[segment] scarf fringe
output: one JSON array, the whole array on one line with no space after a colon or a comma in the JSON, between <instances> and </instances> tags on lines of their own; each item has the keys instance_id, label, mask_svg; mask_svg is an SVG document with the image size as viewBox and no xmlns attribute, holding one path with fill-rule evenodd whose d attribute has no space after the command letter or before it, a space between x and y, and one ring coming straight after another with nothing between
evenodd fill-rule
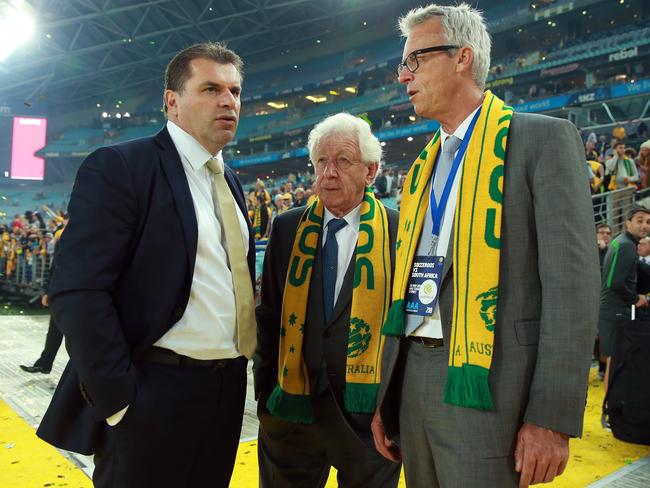
<instances>
[{"instance_id":1,"label":"scarf fringe","mask_svg":"<svg viewBox=\"0 0 650 488\"><path fill-rule=\"evenodd\" d=\"M489 370L479 366L469 364L465 364L460 367L449 367L445 387L444 402L451 405L460 406L484 410L492 410L494 406L492 397L489 386L488 377Z\"/></svg>"},{"instance_id":2,"label":"scarf fringe","mask_svg":"<svg viewBox=\"0 0 650 488\"><path fill-rule=\"evenodd\" d=\"M382 328L382 334L388 336L403 336L405 332L405 324L404 299L399 299L393 301L389 310L387 318Z\"/></svg>"},{"instance_id":3,"label":"scarf fringe","mask_svg":"<svg viewBox=\"0 0 650 488\"><path fill-rule=\"evenodd\" d=\"M345 410L352 413L358 413L367 414L372 413L375 411L379 385L375 384L348 383L345 388L344 401Z\"/></svg>"},{"instance_id":4,"label":"scarf fringe","mask_svg":"<svg viewBox=\"0 0 650 488\"><path fill-rule=\"evenodd\" d=\"M315 421L310 397L305 395L292 395L285 392L281 389L277 384L267 401L267 408L272 415L285 421L290 422L306 424L311 424Z\"/></svg>"}]
</instances>

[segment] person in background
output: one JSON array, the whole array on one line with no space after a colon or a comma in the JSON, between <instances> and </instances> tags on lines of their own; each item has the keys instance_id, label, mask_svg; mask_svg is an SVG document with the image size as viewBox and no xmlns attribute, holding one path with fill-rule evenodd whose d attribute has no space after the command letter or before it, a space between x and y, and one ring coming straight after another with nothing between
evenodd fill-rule
<instances>
[{"instance_id":1,"label":"person in background","mask_svg":"<svg viewBox=\"0 0 650 488\"><path fill-rule=\"evenodd\" d=\"M265 196L261 194L256 194L256 204L253 210L252 221L254 234L256 240L265 239L269 236L272 217L272 211L266 204L266 200Z\"/></svg>"},{"instance_id":2,"label":"person in background","mask_svg":"<svg viewBox=\"0 0 650 488\"><path fill-rule=\"evenodd\" d=\"M639 149L639 153L635 159L635 164L639 174L639 180L638 185L639 189L647 188L650 184L650 139L641 144Z\"/></svg>"},{"instance_id":3,"label":"person in background","mask_svg":"<svg viewBox=\"0 0 650 488\"><path fill-rule=\"evenodd\" d=\"M597 226L596 231L597 242L599 251L599 260L602 273L602 268L603 260L607 251L607 248L612 238L612 231L611 227L607 224L601 224Z\"/></svg>"},{"instance_id":4,"label":"person in background","mask_svg":"<svg viewBox=\"0 0 650 488\"><path fill-rule=\"evenodd\" d=\"M631 306L635 304L636 308L647 307L648 300L644 294L639 294L637 290L638 251L637 246L640 240L648 235L650 228L650 210L640 207L633 207L626 213L625 231L617 236L607 248L607 252L603 261L599 324L600 355L605 358L607 365L604 381L607 390L611 357L613 353L616 339L616 324L622 320L629 320L631 316Z\"/></svg>"},{"instance_id":5,"label":"person in background","mask_svg":"<svg viewBox=\"0 0 650 488\"><path fill-rule=\"evenodd\" d=\"M52 371L53 364L63 339L63 335L56 325L53 315L51 313L50 317L44 348L39 357L32 365L20 365L20 368L27 373L37 373L48 374ZM50 263L50 269L46 276L43 286L45 292L41 298L41 303L46 309L49 305L49 298L48 291L50 280L55 268L54 251ZM54 241L54 249L64 230L66 221L58 233L59 238Z\"/></svg>"},{"instance_id":6,"label":"person in background","mask_svg":"<svg viewBox=\"0 0 650 488\"><path fill-rule=\"evenodd\" d=\"M307 201L304 188L300 187L299 187L294 191L294 195L295 199L293 203L292 208L296 208L305 206L307 202Z\"/></svg>"}]
</instances>

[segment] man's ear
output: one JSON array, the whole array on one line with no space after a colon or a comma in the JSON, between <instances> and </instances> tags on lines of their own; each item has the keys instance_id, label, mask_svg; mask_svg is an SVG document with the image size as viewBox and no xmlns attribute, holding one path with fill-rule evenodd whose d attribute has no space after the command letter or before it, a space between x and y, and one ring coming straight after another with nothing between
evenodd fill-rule
<instances>
[{"instance_id":1,"label":"man's ear","mask_svg":"<svg viewBox=\"0 0 650 488\"><path fill-rule=\"evenodd\" d=\"M456 72L463 72L467 71L471 73L472 67L474 60L474 54L472 48L468 47L462 47L458 53L458 60L456 68Z\"/></svg>"},{"instance_id":2,"label":"man's ear","mask_svg":"<svg viewBox=\"0 0 650 488\"><path fill-rule=\"evenodd\" d=\"M167 109L167 113L170 114L177 115L177 99L178 93L172 90L166 89L163 96L164 104Z\"/></svg>"},{"instance_id":3,"label":"man's ear","mask_svg":"<svg viewBox=\"0 0 650 488\"><path fill-rule=\"evenodd\" d=\"M366 181L367 185L370 185L374 181L378 171L379 167L379 163L375 162L376 163L371 163L367 165L368 171L368 173L366 177Z\"/></svg>"}]
</instances>

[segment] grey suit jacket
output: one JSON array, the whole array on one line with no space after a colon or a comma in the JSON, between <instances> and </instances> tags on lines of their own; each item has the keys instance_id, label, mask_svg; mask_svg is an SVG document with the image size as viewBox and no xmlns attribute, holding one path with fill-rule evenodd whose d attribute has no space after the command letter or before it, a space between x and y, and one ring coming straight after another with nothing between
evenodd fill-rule
<instances>
[{"instance_id":1,"label":"grey suit jacket","mask_svg":"<svg viewBox=\"0 0 650 488\"><path fill-rule=\"evenodd\" d=\"M495 405L494 411L486 411L445 405L450 430L459 441L479 449L486 449L495 456L512 454L518 429L525 422L574 436L581 436L591 354L598 316L599 280L598 252L593 238L594 220L588 184L584 171L584 156L581 141L575 127L569 121L538 115L514 114L510 128L506 158L501 236L499 296L493 358L489 381ZM382 369L382 383L378 400L388 437L399 438L400 374L396 371L397 359L405 339L389 338L385 344ZM450 340L453 303L452 249L451 245L443 273L440 302L446 355ZM480 270L480 259L474 263Z\"/></svg>"}]
</instances>

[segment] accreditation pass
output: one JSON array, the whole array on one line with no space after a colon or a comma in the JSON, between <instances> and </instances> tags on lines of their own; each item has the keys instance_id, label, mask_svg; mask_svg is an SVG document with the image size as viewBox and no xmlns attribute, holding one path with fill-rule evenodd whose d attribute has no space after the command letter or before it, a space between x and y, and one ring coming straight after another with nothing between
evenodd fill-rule
<instances>
[{"instance_id":1,"label":"accreditation pass","mask_svg":"<svg viewBox=\"0 0 650 488\"><path fill-rule=\"evenodd\" d=\"M405 312L409 314L423 316L431 316L437 303L444 261L444 256L415 256L406 292L405 303Z\"/></svg>"}]
</instances>

